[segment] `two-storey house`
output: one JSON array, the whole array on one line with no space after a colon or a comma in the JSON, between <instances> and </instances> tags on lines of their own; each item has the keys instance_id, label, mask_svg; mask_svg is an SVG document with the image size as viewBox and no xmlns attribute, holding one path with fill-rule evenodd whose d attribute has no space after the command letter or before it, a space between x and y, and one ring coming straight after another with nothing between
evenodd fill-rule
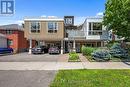
<instances>
[{"instance_id":1,"label":"two-storey house","mask_svg":"<svg viewBox=\"0 0 130 87\"><path fill-rule=\"evenodd\" d=\"M107 28L102 25L103 18L101 17L87 17L83 24L79 26L75 27L71 25L71 27L65 27L65 31L66 31L67 35L66 34L64 39L65 41L65 48L66 48L70 51L72 51L72 50L77 52L81 52L81 49L82 45L96 47L100 47L104 46L106 42L108 39L109 35L107 30L105 29ZM66 23L66 18L68 21L68 19L69 17L69 20L69 21L73 21L73 17L70 18L69 16L68 18L65 17L65 25L66 26L68 22L67 21ZM73 22L69 22L70 23L74 23ZM66 47L67 45L69 47Z\"/></svg>"},{"instance_id":2,"label":"two-storey house","mask_svg":"<svg viewBox=\"0 0 130 87\"><path fill-rule=\"evenodd\" d=\"M54 18L35 18L37 19L33 18L25 18L24 21L25 22L24 25L25 23L24 27L25 37L29 40L30 50L29 48L29 52L31 55L32 44L32 40L35 40L36 41L35 45L46 45L48 48L52 46L56 46L60 48L61 50L61 54L63 54L63 47L64 31L64 19Z\"/></svg>"}]
</instances>

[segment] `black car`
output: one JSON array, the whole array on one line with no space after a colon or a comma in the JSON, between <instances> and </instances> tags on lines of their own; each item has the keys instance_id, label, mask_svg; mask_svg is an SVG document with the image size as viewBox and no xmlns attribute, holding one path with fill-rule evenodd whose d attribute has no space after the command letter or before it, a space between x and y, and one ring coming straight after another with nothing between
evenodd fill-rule
<instances>
[{"instance_id":1,"label":"black car","mask_svg":"<svg viewBox=\"0 0 130 87\"><path fill-rule=\"evenodd\" d=\"M45 46L37 46L33 48L32 47L32 52L33 54L37 54L48 53L48 48Z\"/></svg>"}]
</instances>

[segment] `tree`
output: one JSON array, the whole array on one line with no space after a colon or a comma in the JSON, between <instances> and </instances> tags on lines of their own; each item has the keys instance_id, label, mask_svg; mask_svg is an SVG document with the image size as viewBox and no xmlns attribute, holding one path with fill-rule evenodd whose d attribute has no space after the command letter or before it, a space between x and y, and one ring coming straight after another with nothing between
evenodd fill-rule
<instances>
[{"instance_id":1,"label":"tree","mask_svg":"<svg viewBox=\"0 0 130 87\"><path fill-rule=\"evenodd\" d=\"M107 0L106 4L105 5L104 21L103 22L104 25L107 26L107 29L110 30L112 29L114 33L118 35L119 36L125 37L125 39L130 39L130 0Z\"/></svg>"}]
</instances>

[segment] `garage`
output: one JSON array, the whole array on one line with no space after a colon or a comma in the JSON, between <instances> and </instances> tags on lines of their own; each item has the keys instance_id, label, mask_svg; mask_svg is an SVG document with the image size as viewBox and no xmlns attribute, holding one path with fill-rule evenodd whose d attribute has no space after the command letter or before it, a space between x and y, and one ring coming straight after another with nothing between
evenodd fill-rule
<instances>
[{"instance_id":1,"label":"garage","mask_svg":"<svg viewBox=\"0 0 130 87\"><path fill-rule=\"evenodd\" d=\"M5 35L1 34L0 35L0 48L7 48L7 39Z\"/></svg>"}]
</instances>

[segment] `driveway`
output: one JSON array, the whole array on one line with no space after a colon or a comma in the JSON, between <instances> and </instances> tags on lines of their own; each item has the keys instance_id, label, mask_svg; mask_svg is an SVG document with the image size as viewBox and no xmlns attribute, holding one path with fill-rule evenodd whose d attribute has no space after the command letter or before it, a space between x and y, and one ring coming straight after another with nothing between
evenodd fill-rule
<instances>
[{"instance_id":1,"label":"driveway","mask_svg":"<svg viewBox=\"0 0 130 87\"><path fill-rule=\"evenodd\" d=\"M32 70L26 71L13 71L9 70L11 71L0 71L0 87L49 87L50 84L53 80L56 73L56 71L49 71L51 70L47 71L42 71L44 70L38 71L34 71L36 70L30 71Z\"/></svg>"},{"instance_id":2,"label":"driveway","mask_svg":"<svg viewBox=\"0 0 130 87\"><path fill-rule=\"evenodd\" d=\"M18 53L20 54L8 55L0 56L0 62L57 62L61 57L61 55L55 55L43 54L35 55L31 54L31 55L27 53Z\"/></svg>"}]
</instances>

